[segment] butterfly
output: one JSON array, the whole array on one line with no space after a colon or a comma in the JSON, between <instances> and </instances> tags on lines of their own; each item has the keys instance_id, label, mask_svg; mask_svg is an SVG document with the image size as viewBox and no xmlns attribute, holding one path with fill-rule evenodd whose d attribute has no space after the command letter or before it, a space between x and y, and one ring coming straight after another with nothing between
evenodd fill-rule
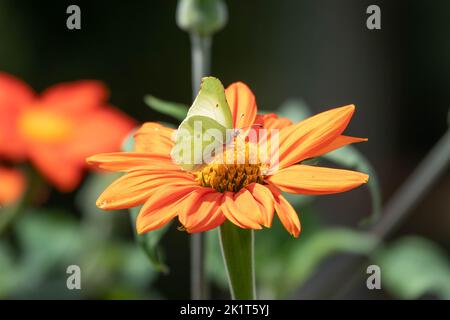
<instances>
[{"instance_id":1,"label":"butterfly","mask_svg":"<svg viewBox=\"0 0 450 320\"><path fill-rule=\"evenodd\" d=\"M171 153L172 159L184 169L188 171L196 171L206 165L208 161L204 155L210 155L214 156L214 151L226 146L241 136L245 128L237 129L233 129L233 124L231 110L227 102L224 88L220 80L214 77L203 77L199 92L188 112L186 117L179 126L174 138L175 144Z\"/></svg>"}]
</instances>

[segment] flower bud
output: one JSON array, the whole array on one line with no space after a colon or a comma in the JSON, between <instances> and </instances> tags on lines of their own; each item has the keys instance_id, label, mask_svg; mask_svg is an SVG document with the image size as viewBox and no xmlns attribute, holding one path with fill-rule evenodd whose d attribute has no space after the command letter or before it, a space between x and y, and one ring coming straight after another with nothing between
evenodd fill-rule
<instances>
[{"instance_id":1,"label":"flower bud","mask_svg":"<svg viewBox=\"0 0 450 320\"><path fill-rule=\"evenodd\" d=\"M223 0L179 0L177 9L176 18L178 26L185 31L202 36L208 36L222 29L226 25L228 14L226 5Z\"/></svg>"}]
</instances>

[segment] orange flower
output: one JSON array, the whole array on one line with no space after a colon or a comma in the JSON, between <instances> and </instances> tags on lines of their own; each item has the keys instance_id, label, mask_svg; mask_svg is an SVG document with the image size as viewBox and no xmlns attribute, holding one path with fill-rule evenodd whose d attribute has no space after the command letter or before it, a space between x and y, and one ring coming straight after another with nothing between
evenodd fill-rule
<instances>
[{"instance_id":1,"label":"orange flower","mask_svg":"<svg viewBox=\"0 0 450 320\"><path fill-rule=\"evenodd\" d=\"M25 188L25 178L21 171L4 167L0 167L0 206L6 206L15 202L21 197L24 192Z\"/></svg>"},{"instance_id":2,"label":"orange flower","mask_svg":"<svg viewBox=\"0 0 450 320\"><path fill-rule=\"evenodd\" d=\"M77 186L81 178L87 156L101 152L110 152L120 150L121 142L134 126L134 122L127 116L116 109L107 105L108 92L102 83L95 81L81 81L59 84L49 88L38 97L31 88L19 80L5 73L0 73L0 157L12 160L21 160L28 157L41 173L61 191L71 191Z\"/></svg>"},{"instance_id":3,"label":"orange flower","mask_svg":"<svg viewBox=\"0 0 450 320\"><path fill-rule=\"evenodd\" d=\"M241 228L259 229L271 226L275 210L284 227L296 238L301 230L299 218L293 208L283 196L281 191L293 193L317 195L343 192L354 188L368 181L368 175L352 171L310 166L301 164L303 160L318 156L348 144L367 140L341 135L354 113L354 105L338 108L327 111L294 125L287 118L278 118L275 114L257 115L257 108L254 95L246 85L240 82L233 84L226 89L226 97L232 113L234 128L247 128L259 123L265 128L279 129L279 167L276 171L264 176L262 170L250 164L240 167L233 164L217 164L211 163L197 172L184 171L172 161L170 153L174 143L171 138L174 130L155 123L146 123L135 133L135 152L101 154L88 158L88 163L104 170L127 172L123 176L114 182L102 193L97 202L98 207L107 210L120 209L143 205L137 219L137 232L143 233L159 228L177 216L184 228L191 233L210 230L220 225L227 219Z\"/></svg>"}]
</instances>

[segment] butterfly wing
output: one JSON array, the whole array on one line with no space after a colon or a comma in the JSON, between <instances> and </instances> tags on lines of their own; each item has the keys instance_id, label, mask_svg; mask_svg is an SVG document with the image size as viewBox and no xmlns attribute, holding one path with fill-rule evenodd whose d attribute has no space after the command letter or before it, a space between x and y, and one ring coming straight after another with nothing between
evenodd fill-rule
<instances>
[{"instance_id":1,"label":"butterfly wing","mask_svg":"<svg viewBox=\"0 0 450 320\"><path fill-rule=\"evenodd\" d=\"M198 115L210 118L218 122L223 127L231 129L233 125L232 122L232 117L231 110L227 102L224 88L220 80L214 77L203 77L200 90L191 107L188 112L187 117Z\"/></svg>"},{"instance_id":2,"label":"butterfly wing","mask_svg":"<svg viewBox=\"0 0 450 320\"><path fill-rule=\"evenodd\" d=\"M232 118L231 111L226 100L225 91L223 85L217 78L211 77L207 77L202 79L201 87L199 92L188 112L186 119L180 124L175 137L175 145L171 153L172 159L184 169L188 171L195 171L205 165L203 154L206 148L213 149L226 143L227 139L227 129L232 129ZM212 132L217 135L207 137Z\"/></svg>"}]
</instances>

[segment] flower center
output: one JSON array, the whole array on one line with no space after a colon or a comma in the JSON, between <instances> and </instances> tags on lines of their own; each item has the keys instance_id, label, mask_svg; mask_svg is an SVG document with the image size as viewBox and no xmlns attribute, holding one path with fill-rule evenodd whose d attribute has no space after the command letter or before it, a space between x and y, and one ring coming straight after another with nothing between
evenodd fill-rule
<instances>
[{"instance_id":1,"label":"flower center","mask_svg":"<svg viewBox=\"0 0 450 320\"><path fill-rule=\"evenodd\" d=\"M258 183L262 184L264 180L264 166L260 161L257 155L257 147L255 144L246 142L244 145L235 145L227 149L207 165L198 172L194 173L199 184L204 187L209 187L221 192L231 191L236 192L252 183Z\"/></svg>"},{"instance_id":2,"label":"flower center","mask_svg":"<svg viewBox=\"0 0 450 320\"><path fill-rule=\"evenodd\" d=\"M74 128L70 120L63 116L48 110L45 110L33 107L34 108L24 112L19 119L18 127L23 136L33 141L45 143L57 143L66 140L71 134Z\"/></svg>"}]
</instances>

